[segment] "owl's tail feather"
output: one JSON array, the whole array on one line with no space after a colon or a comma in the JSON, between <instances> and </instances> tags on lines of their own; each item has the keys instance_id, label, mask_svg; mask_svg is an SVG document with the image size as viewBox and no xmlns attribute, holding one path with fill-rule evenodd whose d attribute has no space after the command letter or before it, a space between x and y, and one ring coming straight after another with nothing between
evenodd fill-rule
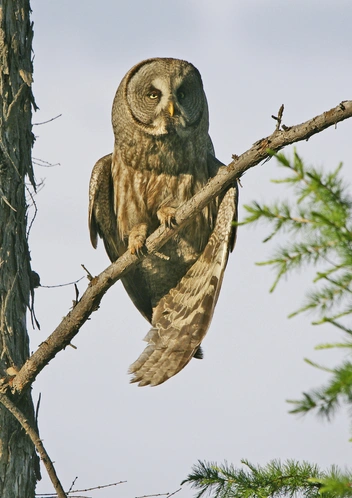
<instances>
[{"instance_id":1,"label":"owl's tail feather","mask_svg":"<svg viewBox=\"0 0 352 498\"><path fill-rule=\"evenodd\" d=\"M162 298L154 310L152 320L152 328L144 339L149 344L140 356L130 367L129 372L135 375L130 382L138 382L140 386L150 385L155 386L164 382L184 368L198 351L200 345L206 334L211 321L220 290L230 248L232 244L234 227L232 222L237 216L237 188L233 187L227 192L220 205L215 227L203 252L198 259L176 286L167 295Z\"/></svg>"}]
</instances>

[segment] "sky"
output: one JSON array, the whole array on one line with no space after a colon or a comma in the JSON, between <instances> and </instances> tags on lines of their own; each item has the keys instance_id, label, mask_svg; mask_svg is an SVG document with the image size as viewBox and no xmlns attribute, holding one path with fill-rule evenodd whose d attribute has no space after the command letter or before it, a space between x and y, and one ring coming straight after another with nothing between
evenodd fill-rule
<instances>
[{"instance_id":1,"label":"sky","mask_svg":"<svg viewBox=\"0 0 352 498\"><path fill-rule=\"evenodd\" d=\"M68 347L57 355L38 377L32 389L35 404L41 392L39 417L40 435L66 490L78 475L75 487L81 489L126 480L125 484L85 494L101 498L130 498L176 491L198 460L239 463L242 458L261 465L275 458L307 460L326 468L335 463L343 467L350 462L349 421L343 410L330 424L310 415L301 419L288 413L290 407L285 400L299 398L302 392L321 385L329 377L303 362L304 357L333 367L340 358L334 351L314 352L315 344L342 339L336 331L326 326L312 327L313 316L300 316L289 320L286 316L300 306L313 276L308 270L280 283L275 294L268 293L275 274L268 268L254 265L270 257L273 245L261 243L269 229L240 227L236 248L231 255L212 325L203 344L204 360L192 362L174 378L155 388L142 388L129 384L128 366L140 355L148 324L133 306L119 281L106 295L98 309L72 342L77 349ZM87 2L82 0L31 0L34 29L34 95L39 109L33 117L36 140L34 151L36 180L43 185L35 199L38 211L29 237L33 269L40 274L42 286L56 286L84 277L83 263L94 276L110 264L101 243L96 251L90 245L87 222L88 188L91 170L97 159L112 151L113 137L110 116L115 91L124 74L137 62L154 56L182 58L193 63L201 72L210 110L210 132L218 158L226 164L276 128L272 117L284 103L284 125L301 123L351 97L352 4L348 0L322 1L239 0L117 1ZM352 119L295 146L306 163L330 170L342 161L345 180L351 183L351 145ZM76 299L73 286L38 289L34 302L41 329L29 330L32 351L53 331ZM249 170L242 179L239 215L243 219L243 205L255 200L265 202L290 196L290 192L269 182L281 174L274 160ZM54 490L44 470L36 492L48 493ZM177 496L187 498L195 493L184 485ZM82 294L88 284L84 278L78 285ZM58 116L62 116L44 125L38 124ZM54 166L43 167L43 160Z\"/></svg>"}]
</instances>

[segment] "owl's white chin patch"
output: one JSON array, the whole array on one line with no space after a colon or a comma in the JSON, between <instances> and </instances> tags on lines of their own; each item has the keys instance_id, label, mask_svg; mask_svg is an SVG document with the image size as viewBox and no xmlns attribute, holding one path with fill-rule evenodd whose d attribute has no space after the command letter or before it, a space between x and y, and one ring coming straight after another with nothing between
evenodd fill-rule
<instances>
[{"instance_id":1,"label":"owl's white chin patch","mask_svg":"<svg viewBox=\"0 0 352 498\"><path fill-rule=\"evenodd\" d=\"M161 118L159 119L154 120L152 130L151 129L152 134L157 136L159 135L163 135L168 134L168 133L164 120L162 120Z\"/></svg>"},{"instance_id":2,"label":"owl's white chin patch","mask_svg":"<svg viewBox=\"0 0 352 498\"><path fill-rule=\"evenodd\" d=\"M153 123L153 127L151 133L156 136L165 135L175 133L181 137L183 137L187 135L189 131L188 130L185 119L181 116L179 116L175 119L165 122L165 118L163 116L159 116L159 117L155 119Z\"/></svg>"}]
</instances>

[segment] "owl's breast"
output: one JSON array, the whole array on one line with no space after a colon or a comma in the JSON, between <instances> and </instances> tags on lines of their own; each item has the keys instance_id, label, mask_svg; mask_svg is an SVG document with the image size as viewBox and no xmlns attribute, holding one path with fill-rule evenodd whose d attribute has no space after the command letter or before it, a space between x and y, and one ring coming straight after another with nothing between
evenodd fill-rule
<instances>
[{"instance_id":1,"label":"owl's breast","mask_svg":"<svg viewBox=\"0 0 352 498\"><path fill-rule=\"evenodd\" d=\"M207 163L207 156L203 151L198 156L195 148L188 151L190 155L170 151L169 143L160 144L158 155L153 148L147 158L143 156L146 151L136 154L128 164L126 154L124 155L123 148L116 146L112 158L112 167L113 207L116 218L118 242L122 252L127 249L131 230L138 225L144 224L147 228L147 235L151 234L160 224L157 214L161 207L171 207L176 209L193 197L207 182L210 176ZM215 224L218 207L217 199L207 206L159 250L162 255L151 255L141 261L137 268L123 279L125 287L138 309L150 320L152 310L163 296L167 294L177 284L199 257L206 245ZM181 159L186 162L180 164ZM151 145L157 142L151 141Z\"/></svg>"},{"instance_id":2,"label":"owl's breast","mask_svg":"<svg viewBox=\"0 0 352 498\"><path fill-rule=\"evenodd\" d=\"M112 163L112 172L114 196L114 209L117 220L118 232L122 240L127 240L131 230L136 224L146 223L148 227L148 234L152 233L159 224L157 213L160 208L165 206L177 208L187 201L207 183L209 176L206 163L198 158L196 168L193 162L192 171L175 174L169 172L167 167L165 171L140 167L136 168L130 165L125 165L118 153L114 152ZM191 227L185 228L181 233L182 238L187 237L188 232L192 232L192 238L195 246L201 251L208 238L216 217L216 207L214 203L208 207L191 222Z\"/></svg>"}]
</instances>

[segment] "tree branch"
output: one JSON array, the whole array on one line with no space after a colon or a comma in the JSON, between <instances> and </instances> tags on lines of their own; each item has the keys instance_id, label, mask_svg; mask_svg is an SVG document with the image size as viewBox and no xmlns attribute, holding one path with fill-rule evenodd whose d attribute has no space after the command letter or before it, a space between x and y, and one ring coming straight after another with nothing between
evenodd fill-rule
<instances>
[{"instance_id":1,"label":"tree branch","mask_svg":"<svg viewBox=\"0 0 352 498\"><path fill-rule=\"evenodd\" d=\"M48 454L45 449L39 436L35 429L31 426L27 419L24 415L6 395L0 393L0 401L17 420L21 425L30 438L34 445L37 451L47 470L49 476L56 491L58 498L67 498L67 496L63 489L52 462Z\"/></svg>"},{"instance_id":2,"label":"tree branch","mask_svg":"<svg viewBox=\"0 0 352 498\"><path fill-rule=\"evenodd\" d=\"M70 497L76 493L81 493L90 491L95 490L105 489L106 488L116 486L128 482L124 480L125 481L121 481L109 484L96 486L84 489L80 489L74 490L76 489L70 489L67 493L67 497ZM47 497L54 498L54 497L53 493L36 493L35 497ZM77 496L73 497L76 498L80 498ZM167 495L167 497L171 496L172 495ZM75 481L78 478L76 477ZM71 484L71 488L73 487Z\"/></svg>"},{"instance_id":3,"label":"tree branch","mask_svg":"<svg viewBox=\"0 0 352 498\"><path fill-rule=\"evenodd\" d=\"M216 176L208 182L206 186L191 199L177 210L175 218L177 226L171 229L160 226L146 241L146 248L148 253L155 253L160 248L210 202L212 198L217 196L235 182L246 171L269 157L268 149L277 151L286 146L302 140L307 140L312 136L352 116L352 101L344 101L334 108L303 123L295 126L289 127L282 125L282 129L277 129L269 136L258 141L247 151L240 156L234 156L234 159L227 168L222 168ZM119 279L127 274L141 259L127 252L91 281L81 298L53 332L39 347L26 362L12 381L11 388L13 393L20 394L31 385L40 372L58 352L66 347L92 313L97 310L104 295L111 286Z\"/></svg>"}]
</instances>

